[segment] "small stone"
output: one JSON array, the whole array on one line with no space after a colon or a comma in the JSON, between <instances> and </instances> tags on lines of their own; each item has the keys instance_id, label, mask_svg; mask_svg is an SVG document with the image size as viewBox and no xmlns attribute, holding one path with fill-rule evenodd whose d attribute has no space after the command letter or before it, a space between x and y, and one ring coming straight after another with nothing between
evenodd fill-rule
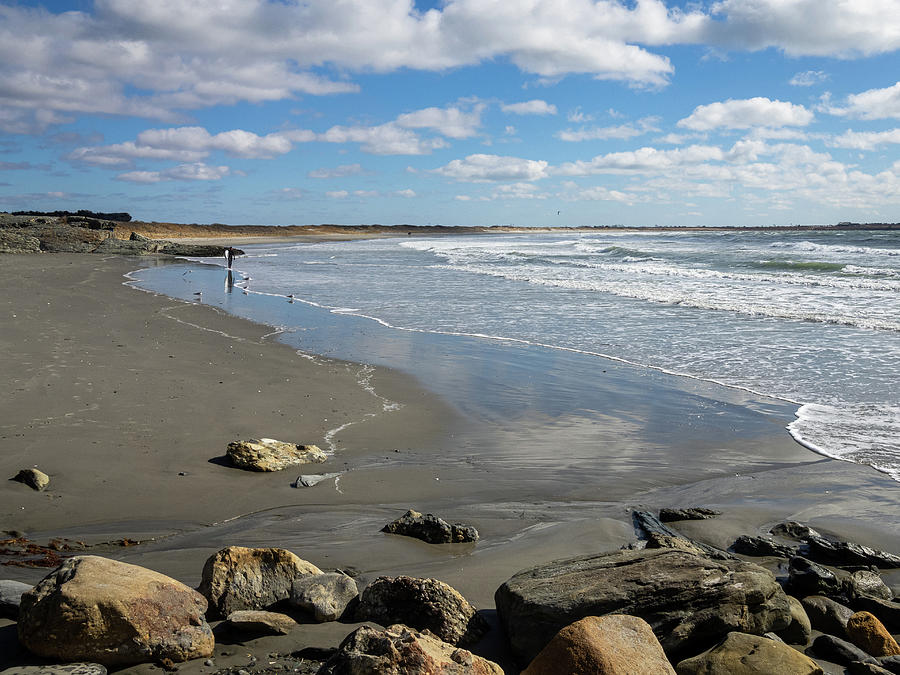
<instances>
[{"instance_id":1,"label":"small stone","mask_svg":"<svg viewBox=\"0 0 900 675\"><path fill-rule=\"evenodd\" d=\"M42 491L49 485L50 481L49 476L43 472L34 468L20 470L11 480L19 482L29 486L33 489L38 491Z\"/></svg>"},{"instance_id":2,"label":"small stone","mask_svg":"<svg viewBox=\"0 0 900 675\"><path fill-rule=\"evenodd\" d=\"M401 517L384 526L381 530L384 532L417 538L432 544L476 542L480 536L474 527L458 523L452 525L440 518L432 514L423 514L410 509Z\"/></svg>"},{"instance_id":3,"label":"small stone","mask_svg":"<svg viewBox=\"0 0 900 675\"><path fill-rule=\"evenodd\" d=\"M861 611L852 615L848 621L847 628L847 633L849 640L872 656L889 656L900 655L900 646L883 625L872 613Z\"/></svg>"},{"instance_id":4,"label":"small stone","mask_svg":"<svg viewBox=\"0 0 900 675\"><path fill-rule=\"evenodd\" d=\"M211 659L207 659L204 663L205 666L209 667L213 667L215 666L215 662Z\"/></svg>"}]
</instances>

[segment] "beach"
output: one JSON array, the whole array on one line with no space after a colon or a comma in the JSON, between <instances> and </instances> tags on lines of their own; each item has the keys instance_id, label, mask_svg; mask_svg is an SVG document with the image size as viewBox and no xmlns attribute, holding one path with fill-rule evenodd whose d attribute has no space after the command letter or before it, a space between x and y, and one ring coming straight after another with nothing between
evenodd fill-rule
<instances>
[{"instance_id":1,"label":"beach","mask_svg":"<svg viewBox=\"0 0 900 675\"><path fill-rule=\"evenodd\" d=\"M898 483L866 466L827 459L795 443L785 431L794 408L781 402L657 372L637 376L630 366L609 362L590 407L605 415L549 414L512 403L493 410L489 423L441 394L437 378L308 353L283 343L271 326L238 318L195 298L176 299L130 288L126 274L145 265L188 269L166 259L67 254L0 256L0 283L10 291L3 297L0 349L7 392L0 421L5 476L35 465L51 477L50 487L39 493L11 480L0 484L2 526L42 545L59 536L93 545L91 552L145 566L196 586L206 557L227 545L284 547L324 569L353 570L364 583L382 574L432 576L447 582L490 616L495 588L520 569L559 558L616 549L635 541L631 507L714 506L723 516L683 526L692 537L725 548L740 534L755 534L784 519L798 520L846 539L900 554L900 525L896 518ZM415 360L493 379L490 368L507 370L503 381L553 381L553 374L580 367L577 355L554 355L554 366L540 373L521 374L514 349L501 354L494 345L434 337L395 337L368 329L367 339L408 351ZM254 437L317 444L333 454L308 472L342 474L311 488L291 487L299 471L258 474L231 468L223 458L228 442ZM482 538L477 544L432 545L378 531L409 508L476 526ZM275 650L333 646L353 628L335 623L300 627L287 638L250 641L217 660L218 667ZM2 577L36 583L48 570L5 566ZM505 665L509 663L494 630L479 651ZM7 620L0 624L1 644L13 644L14 631ZM574 452L590 437L597 454ZM190 662L180 670L200 673L203 664Z\"/></svg>"}]
</instances>

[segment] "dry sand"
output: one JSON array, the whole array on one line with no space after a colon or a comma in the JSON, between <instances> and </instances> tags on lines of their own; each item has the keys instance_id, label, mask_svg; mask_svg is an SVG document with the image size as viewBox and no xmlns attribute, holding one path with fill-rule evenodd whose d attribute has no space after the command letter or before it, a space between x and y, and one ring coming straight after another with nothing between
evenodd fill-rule
<instances>
[{"instance_id":1,"label":"dry sand","mask_svg":"<svg viewBox=\"0 0 900 675\"><path fill-rule=\"evenodd\" d=\"M128 288L122 275L140 265L167 263L153 259L44 254L0 257L0 283L7 291L0 302L0 365L5 393L0 414L0 475L13 476L19 469L36 466L51 476L51 486L41 494L12 481L0 481L0 525L43 543L53 536L66 536L93 544L123 538L148 540L131 548L100 544L93 552L153 568L195 586L207 555L226 545L283 546L323 568L356 569L363 583L383 573L434 576L453 585L478 607L491 610L494 589L518 569L557 558L613 549L634 540L628 507L712 505L726 512L720 519L685 526L691 535L724 547L741 533L754 534L783 518L797 518L852 540L900 553L899 484L867 468L823 459L796 446L779 423L763 423L756 435L733 442L733 456L722 459L752 465L753 443L762 455L786 458L737 475L720 469L698 482L658 475L647 488L647 467L639 480L617 472L612 483L570 494L557 482L516 499L516 456L511 450L504 474L492 473L453 455L455 435L468 421L405 374L333 360L303 358L276 340L270 328L229 316L197 302L187 303ZM337 452L329 462L304 469L303 473L345 472L340 479L303 490L290 487L299 470L260 475L230 468L221 460L229 440L263 436L328 447L327 433L348 423L333 439ZM381 534L378 529L408 506L476 525L483 537L477 545L432 546L412 539ZM329 624L299 628L286 638L268 638L217 648L217 667L245 665L251 653L264 662L269 653L336 644L353 627ZM21 658L10 622L0 622L0 651L10 664ZM0 577L37 582L46 570L3 567ZM494 633L478 651L507 663ZM617 454L639 449L626 432L619 434ZM677 398L676 389L658 390L645 383L647 397ZM215 670L194 662L181 668L186 674ZM385 401L402 404L385 411Z\"/></svg>"}]
</instances>

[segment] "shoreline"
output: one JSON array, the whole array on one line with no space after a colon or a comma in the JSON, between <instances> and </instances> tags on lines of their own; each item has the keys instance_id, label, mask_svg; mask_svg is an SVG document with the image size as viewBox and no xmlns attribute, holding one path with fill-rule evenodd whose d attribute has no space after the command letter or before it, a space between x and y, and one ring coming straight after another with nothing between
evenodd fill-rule
<instances>
[{"instance_id":1,"label":"shoreline","mask_svg":"<svg viewBox=\"0 0 900 675\"><path fill-rule=\"evenodd\" d=\"M692 437L676 426L658 456L691 451L713 468L705 478L655 476L652 461L640 477L629 466L605 465L622 455L646 462L647 442L614 410L589 432L603 431L611 451L570 466L577 473L594 464L598 483L573 489L565 477L548 483L540 463L530 463L514 451L546 423L527 411L486 439L483 424L464 434L472 419L409 375L375 365L371 375L375 393L404 406L389 413L359 384L362 365L327 357L300 357L295 348L278 342L271 328L210 307L128 287L124 274L139 266L172 265L164 259L50 254L38 256L1 256L0 280L18 291L0 303L4 318L16 314L0 342L13 367L7 374L13 396L5 408L0 435L16 449L0 459L8 476L34 463L51 475L51 486L42 494L10 481L0 484L0 508L5 526L39 538L61 535L98 541L169 535L137 546L100 548L99 554L148 567L195 585L206 556L226 545L281 546L322 567L355 568L364 582L384 573L433 576L452 585L479 608L491 610L495 588L517 570L554 559L618 548L635 541L629 507L713 505L726 511L720 519L689 525L693 537L720 546L788 517L851 540L900 554L900 524L895 521L898 485L870 468L815 456L795 443L767 411L747 413L748 438L707 438L708 448L687 448ZM329 483L302 490L289 486L299 471L252 475L217 463L228 441L255 435L313 444L347 421L359 422L338 434L341 453L303 473L343 470L339 492ZM483 538L477 545L438 547L378 532L408 507L476 525ZM630 411L636 416L669 419L704 393L672 385L664 373L643 383L610 366L610 395L653 398L655 408ZM339 641L353 626L304 627L303 640ZM3 577L35 582L48 570L5 567ZM264 656L272 640L264 638L247 648ZM479 457L481 442L504 451ZM736 395L728 415L740 415L742 397ZM734 462L747 466L736 475L725 468ZM547 445L547 467L560 460ZM200 664L185 664L185 673L203 672ZM435 344L436 353L448 353L448 342ZM137 666L128 672L154 672L151 666ZM728 451L720 460L702 453ZM495 361L494 352L483 352L485 362Z\"/></svg>"}]
</instances>

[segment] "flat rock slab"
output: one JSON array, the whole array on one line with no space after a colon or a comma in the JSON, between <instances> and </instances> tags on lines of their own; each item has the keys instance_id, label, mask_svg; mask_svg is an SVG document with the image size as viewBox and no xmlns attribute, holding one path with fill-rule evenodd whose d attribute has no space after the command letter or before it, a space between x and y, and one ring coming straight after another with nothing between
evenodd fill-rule
<instances>
[{"instance_id":1,"label":"flat rock slab","mask_svg":"<svg viewBox=\"0 0 900 675\"><path fill-rule=\"evenodd\" d=\"M496 607L514 653L523 665L530 662L560 629L584 617L623 614L639 616L649 623L670 658L694 649L694 654L732 631L760 634L786 628L791 622L790 606L786 596L772 574L759 566L735 560L716 560L673 549L626 550L562 560L519 572L501 586L495 594Z\"/></svg>"},{"instance_id":2,"label":"flat rock slab","mask_svg":"<svg viewBox=\"0 0 900 675\"><path fill-rule=\"evenodd\" d=\"M234 441L227 446L227 457L235 467L251 471L268 472L280 471L288 467L310 463L320 463L326 461L327 456L321 449L314 445L300 445L266 438L243 441Z\"/></svg>"},{"instance_id":3,"label":"flat rock slab","mask_svg":"<svg viewBox=\"0 0 900 675\"><path fill-rule=\"evenodd\" d=\"M724 641L704 654L680 662L677 667L677 675L713 675L717 674L740 675L757 675L761 673L769 673L781 675L823 675L823 669L814 661L802 653L782 643L760 636L733 632L728 634Z\"/></svg>"},{"instance_id":4,"label":"flat rock slab","mask_svg":"<svg viewBox=\"0 0 900 675\"><path fill-rule=\"evenodd\" d=\"M239 631L254 634L286 635L298 625L291 617L281 613L256 610L240 610L230 614L227 618L229 626Z\"/></svg>"}]
</instances>

